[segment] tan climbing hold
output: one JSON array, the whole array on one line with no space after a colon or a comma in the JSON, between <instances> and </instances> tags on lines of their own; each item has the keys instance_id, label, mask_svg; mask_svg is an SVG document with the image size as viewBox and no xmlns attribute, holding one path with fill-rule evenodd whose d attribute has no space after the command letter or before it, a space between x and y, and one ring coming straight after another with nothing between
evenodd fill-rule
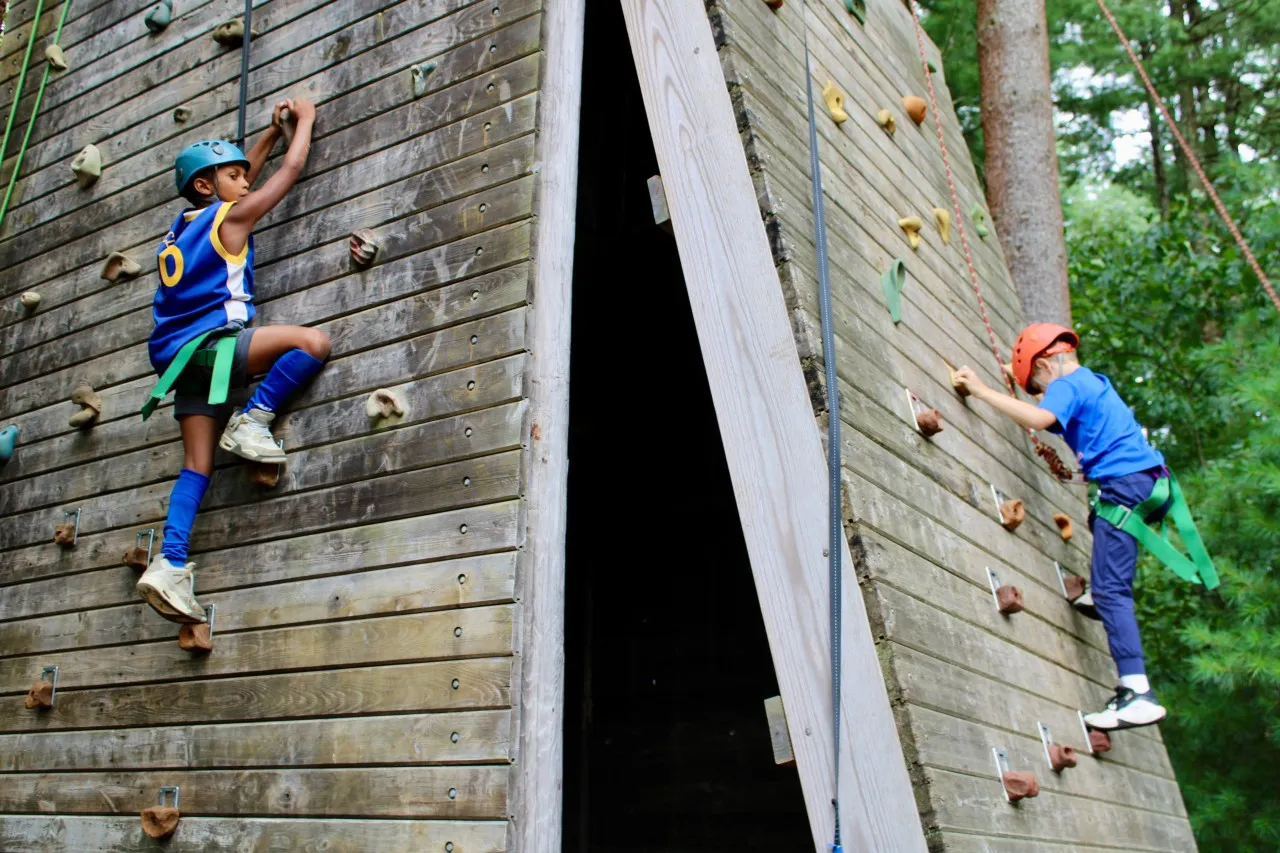
<instances>
[{"instance_id":1,"label":"tan climbing hold","mask_svg":"<svg viewBox=\"0 0 1280 853\"><path fill-rule=\"evenodd\" d=\"M73 521L55 525L54 542L61 547L68 548L74 547L76 543L76 525Z\"/></svg>"},{"instance_id":2,"label":"tan climbing hold","mask_svg":"<svg viewBox=\"0 0 1280 853\"><path fill-rule=\"evenodd\" d=\"M1104 753L1112 750L1112 742L1108 732L1097 730L1090 730L1089 735L1090 747L1093 753Z\"/></svg>"},{"instance_id":3,"label":"tan climbing hold","mask_svg":"<svg viewBox=\"0 0 1280 853\"><path fill-rule=\"evenodd\" d=\"M1066 769L1077 767L1078 759L1075 749L1069 746L1054 744L1050 744L1049 749L1049 756L1052 769L1056 772L1061 772Z\"/></svg>"},{"instance_id":4,"label":"tan climbing hold","mask_svg":"<svg viewBox=\"0 0 1280 853\"><path fill-rule=\"evenodd\" d=\"M960 384L957 379L957 370L949 364L946 364L952 386L959 396L964 397L970 396L970 392L967 386Z\"/></svg>"},{"instance_id":5,"label":"tan climbing hold","mask_svg":"<svg viewBox=\"0 0 1280 853\"><path fill-rule=\"evenodd\" d=\"M949 212L942 208L934 207L933 213L943 244L949 244L951 223L951 217Z\"/></svg>"},{"instance_id":6,"label":"tan climbing hold","mask_svg":"<svg viewBox=\"0 0 1280 853\"><path fill-rule=\"evenodd\" d=\"M42 678L31 687L24 700L24 707L29 710L47 710L53 707L54 684L50 681Z\"/></svg>"},{"instance_id":7,"label":"tan climbing hold","mask_svg":"<svg viewBox=\"0 0 1280 853\"><path fill-rule=\"evenodd\" d=\"M172 836L178 827L180 816L179 808L170 806L155 806L144 809L141 813L141 820L144 833L149 837L155 839L162 839Z\"/></svg>"},{"instance_id":8,"label":"tan climbing hold","mask_svg":"<svg viewBox=\"0 0 1280 853\"><path fill-rule=\"evenodd\" d=\"M906 233L909 244L913 250L917 249L920 244L921 240L920 232L923 226L922 220L916 216L902 217L898 221L899 227Z\"/></svg>"},{"instance_id":9,"label":"tan climbing hold","mask_svg":"<svg viewBox=\"0 0 1280 853\"><path fill-rule=\"evenodd\" d=\"M20 303L25 308L33 310L40 305L42 299L41 294L31 291L23 293L20 297Z\"/></svg>"},{"instance_id":10,"label":"tan climbing hold","mask_svg":"<svg viewBox=\"0 0 1280 853\"><path fill-rule=\"evenodd\" d=\"M393 416L404 416L407 407L402 396L397 392L386 389L376 389L366 400L365 410L368 417L374 420L389 418Z\"/></svg>"},{"instance_id":11,"label":"tan climbing hold","mask_svg":"<svg viewBox=\"0 0 1280 853\"><path fill-rule=\"evenodd\" d=\"M180 627L178 638L179 646L185 651L196 653L210 653L213 649L213 644L211 632L208 623L185 624Z\"/></svg>"},{"instance_id":12,"label":"tan climbing hold","mask_svg":"<svg viewBox=\"0 0 1280 853\"><path fill-rule=\"evenodd\" d=\"M890 110L886 109L882 109L877 112L876 118L877 124L892 136L896 133L896 119Z\"/></svg>"},{"instance_id":13,"label":"tan climbing hold","mask_svg":"<svg viewBox=\"0 0 1280 853\"><path fill-rule=\"evenodd\" d=\"M74 175L80 188L85 189L91 186L101 176L102 168L102 158L100 150L94 144L88 144L80 151L72 161L70 168Z\"/></svg>"},{"instance_id":14,"label":"tan climbing hold","mask_svg":"<svg viewBox=\"0 0 1280 853\"><path fill-rule=\"evenodd\" d=\"M902 101L905 111L912 121L918 125L922 124L927 114L927 103L922 97L912 95L902 97Z\"/></svg>"},{"instance_id":15,"label":"tan climbing hold","mask_svg":"<svg viewBox=\"0 0 1280 853\"><path fill-rule=\"evenodd\" d=\"M996 596L999 613L1008 615L1022 612L1024 608L1023 595L1020 589L1012 585L1004 585L996 588Z\"/></svg>"},{"instance_id":16,"label":"tan climbing hold","mask_svg":"<svg viewBox=\"0 0 1280 853\"><path fill-rule=\"evenodd\" d=\"M95 422L102 410L102 399L87 382L81 382L76 385L71 394L71 401L82 408L70 418L69 425L74 428L82 428Z\"/></svg>"},{"instance_id":17,"label":"tan climbing hold","mask_svg":"<svg viewBox=\"0 0 1280 853\"><path fill-rule=\"evenodd\" d=\"M843 124L849 117L843 107L844 95L833 81L828 81L822 91L822 95L832 119L839 125Z\"/></svg>"},{"instance_id":18,"label":"tan climbing hold","mask_svg":"<svg viewBox=\"0 0 1280 853\"><path fill-rule=\"evenodd\" d=\"M1010 499L1001 504L999 508L1002 524L1007 531L1014 531L1026 518L1026 511L1024 502L1019 499Z\"/></svg>"},{"instance_id":19,"label":"tan climbing hold","mask_svg":"<svg viewBox=\"0 0 1280 853\"><path fill-rule=\"evenodd\" d=\"M939 433L943 430L943 418L939 410L931 408L916 413L916 424L921 433L926 437L931 437Z\"/></svg>"},{"instance_id":20,"label":"tan climbing hold","mask_svg":"<svg viewBox=\"0 0 1280 853\"><path fill-rule=\"evenodd\" d=\"M248 469L249 480L253 485L269 489L278 486L282 466L276 463L266 463L250 462Z\"/></svg>"},{"instance_id":21,"label":"tan climbing hold","mask_svg":"<svg viewBox=\"0 0 1280 853\"><path fill-rule=\"evenodd\" d=\"M1003 771L1002 782L1010 802L1017 802L1023 799L1036 797L1040 790L1039 785L1034 773L1027 771L1010 771Z\"/></svg>"},{"instance_id":22,"label":"tan climbing hold","mask_svg":"<svg viewBox=\"0 0 1280 853\"><path fill-rule=\"evenodd\" d=\"M352 233L350 239L349 248L351 256L356 265L362 267L367 267L373 264L376 259L381 247L380 242L372 230L368 229L359 229Z\"/></svg>"},{"instance_id":23,"label":"tan climbing hold","mask_svg":"<svg viewBox=\"0 0 1280 853\"><path fill-rule=\"evenodd\" d=\"M1059 512L1054 514L1053 519L1063 541L1067 541L1071 539L1073 535L1073 524L1071 518L1063 513Z\"/></svg>"},{"instance_id":24,"label":"tan climbing hold","mask_svg":"<svg viewBox=\"0 0 1280 853\"><path fill-rule=\"evenodd\" d=\"M145 571L148 566L148 559L149 555L147 547L136 546L125 551L122 560L123 564L136 570Z\"/></svg>"},{"instance_id":25,"label":"tan climbing hold","mask_svg":"<svg viewBox=\"0 0 1280 853\"><path fill-rule=\"evenodd\" d=\"M1086 583L1085 579L1077 575L1066 575L1063 579L1063 584L1068 601L1074 601L1084 595L1086 588Z\"/></svg>"},{"instance_id":26,"label":"tan climbing hold","mask_svg":"<svg viewBox=\"0 0 1280 853\"><path fill-rule=\"evenodd\" d=\"M113 252L108 255L101 272L101 278L110 282L115 282L122 279L132 278L140 274L142 269L138 263L121 252Z\"/></svg>"},{"instance_id":27,"label":"tan climbing hold","mask_svg":"<svg viewBox=\"0 0 1280 853\"><path fill-rule=\"evenodd\" d=\"M51 67L56 70L67 70L69 66L62 48L56 44L50 44L45 49L45 56L46 60Z\"/></svg>"},{"instance_id":28,"label":"tan climbing hold","mask_svg":"<svg viewBox=\"0 0 1280 853\"><path fill-rule=\"evenodd\" d=\"M213 40L223 47L237 47L242 45L245 33L243 19L235 18L219 25L213 30L212 35Z\"/></svg>"}]
</instances>

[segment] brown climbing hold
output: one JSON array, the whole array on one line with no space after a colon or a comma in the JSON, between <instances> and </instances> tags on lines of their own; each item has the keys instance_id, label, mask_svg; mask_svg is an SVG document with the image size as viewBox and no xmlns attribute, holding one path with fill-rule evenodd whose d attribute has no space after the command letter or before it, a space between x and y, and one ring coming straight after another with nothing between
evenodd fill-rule
<instances>
[{"instance_id":1,"label":"brown climbing hold","mask_svg":"<svg viewBox=\"0 0 1280 853\"><path fill-rule=\"evenodd\" d=\"M1004 585L997 588L996 595L999 613L1008 615L1022 612L1024 608L1023 595L1020 589L1011 585Z\"/></svg>"},{"instance_id":2,"label":"brown climbing hold","mask_svg":"<svg viewBox=\"0 0 1280 853\"><path fill-rule=\"evenodd\" d=\"M92 185L101 176L102 168L102 158L101 153L95 145L90 144L85 146L72 161L70 168L75 176L80 188L85 189Z\"/></svg>"},{"instance_id":3,"label":"brown climbing hold","mask_svg":"<svg viewBox=\"0 0 1280 853\"><path fill-rule=\"evenodd\" d=\"M1074 601L1082 596L1086 590L1086 584L1085 579L1077 575L1066 575L1063 580L1064 587L1068 601Z\"/></svg>"},{"instance_id":4,"label":"brown climbing hold","mask_svg":"<svg viewBox=\"0 0 1280 853\"><path fill-rule=\"evenodd\" d=\"M922 124L927 114L927 103L922 97L912 95L902 97L902 102L907 115L918 125Z\"/></svg>"},{"instance_id":5,"label":"brown climbing hold","mask_svg":"<svg viewBox=\"0 0 1280 853\"><path fill-rule=\"evenodd\" d=\"M136 546L124 552L122 563L136 570L146 570L148 566L148 549L140 546Z\"/></svg>"},{"instance_id":6,"label":"brown climbing hold","mask_svg":"<svg viewBox=\"0 0 1280 853\"><path fill-rule=\"evenodd\" d=\"M173 120L177 123L187 123L191 119L193 114L190 108L180 106L174 109L173 114Z\"/></svg>"},{"instance_id":7,"label":"brown climbing hold","mask_svg":"<svg viewBox=\"0 0 1280 853\"><path fill-rule=\"evenodd\" d=\"M46 46L45 53L46 60L51 67L56 70L64 71L69 68L65 55L61 47L56 44Z\"/></svg>"},{"instance_id":8,"label":"brown climbing hold","mask_svg":"<svg viewBox=\"0 0 1280 853\"><path fill-rule=\"evenodd\" d=\"M1067 541L1071 539L1073 535L1073 525L1069 516L1063 513L1059 512L1054 514L1053 519L1059 530L1062 540Z\"/></svg>"},{"instance_id":9,"label":"brown climbing hold","mask_svg":"<svg viewBox=\"0 0 1280 853\"><path fill-rule=\"evenodd\" d=\"M282 466L276 463L267 463L249 462L249 479L252 484L264 488L275 488L278 484Z\"/></svg>"},{"instance_id":10,"label":"brown climbing hold","mask_svg":"<svg viewBox=\"0 0 1280 853\"><path fill-rule=\"evenodd\" d=\"M839 126L850 118L843 107L844 96L834 82L829 80L822 90L822 95L832 119Z\"/></svg>"},{"instance_id":11,"label":"brown climbing hold","mask_svg":"<svg viewBox=\"0 0 1280 853\"><path fill-rule=\"evenodd\" d=\"M122 279L132 278L141 273L141 267L137 262L120 252L111 252L105 261L101 274L101 278L113 283Z\"/></svg>"},{"instance_id":12,"label":"brown climbing hold","mask_svg":"<svg viewBox=\"0 0 1280 853\"><path fill-rule=\"evenodd\" d=\"M765 0L766 5L775 11L782 8L784 4L784 0Z\"/></svg>"},{"instance_id":13,"label":"brown climbing hold","mask_svg":"<svg viewBox=\"0 0 1280 853\"><path fill-rule=\"evenodd\" d=\"M368 229L359 229L351 234L349 248L351 256L356 265L362 267L367 267L373 264L381 248L380 243L372 230Z\"/></svg>"},{"instance_id":14,"label":"brown climbing hold","mask_svg":"<svg viewBox=\"0 0 1280 853\"><path fill-rule=\"evenodd\" d=\"M23 293L20 297L20 303L25 309L33 310L38 307L42 300L41 294L31 291Z\"/></svg>"},{"instance_id":15,"label":"brown climbing hold","mask_svg":"<svg viewBox=\"0 0 1280 853\"><path fill-rule=\"evenodd\" d=\"M100 395L96 393L92 387L85 382L79 382L73 390L71 396L71 401L82 408L69 418L69 425L73 428L81 428L91 425L96 421L102 410L102 401Z\"/></svg>"},{"instance_id":16,"label":"brown climbing hold","mask_svg":"<svg viewBox=\"0 0 1280 853\"><path fill-rule=\"evenodd\" d=\"M922 434L926 437L931 437L937 434L943 430L943 419L939 410L930 408L916 413L916 424Z\"/></svg>"},{"instance_id":17,"label":"brown climbing hold","mask_svg":"<svg viewBox=\"0 0 1280 853\"><path fill-rule=\"evenodd\" d=\"M877 124L883 128L891 137L896 133L896 121L891 111L887 109L882 109L877 112L876 118Z\"/></svg>"},{"instance_id":18,"label":"brown climbing hold","mask_svg":"<svg viewBox=\"0 0 1280 853\"><path fill-rule=\"evenodd\" d=\"M923 226L921 219L916 216L909 216L898 219L898 226L906 233L910 247L914 250L918 248L921 242L920 232Z\"/></svg>"},{"instance_id":19,"label":"brown climbing hold","mask_svg":"<svg viewBox=\"0 0 1280 853\"><path fill-rule=\"evenodd\" d=\"M367 398L365 409L367 417L374 420L389 418L393 416L401 416L405 414L406 406L402 396L396 392L386 389L377 389Z\"/></svg>"},{"instance_id":20,"label":"brown climbing hold","mask_svg":"<svg viewBox=\"0 0 1280 853\"><path fill-rule=\"evenodd\" d=\"M1096 730L1089 730L1089 739L1092 752L1097 753L1104 753L1110 751L1112 747L1112 742L1110 736L1106 731Z\"/></svg>"},{"instance_id":21,"label":"brown climbing hold","mask_svg":"<svg viewBox=\"0 0 1280 853\"><path fill-rule=\"evenodd\" d=\"M1049 754L1051 766L1054 771L1059 773L1066 769L1073 768L1077 766L1078 761L1076 753L1073 747L1057 744L1049 744Z\"/></svg>"},{"instance_id":22,"label":"brown climbing hold","mask_svg":"<svg viewBox=\"0 0 1280 853\"><path fill-rule=\"evenodd\" d=\"M951 223L951 218L949 213L944 209L936 207L933 210L934 218L944 245L949 244Z\"/></svg>"},{"instance_id":23,"label":"brown climbing hold","mask_svg":"<svg viewBox=\"0 0 1280 853\"><path fill-rule=\"evenodd\" d=\"M1025 503L1019 499L1010 499L1001 504L999 508L1003 527L1007 530L1013 531L1026 519Z\"/></svg>"},{"instance_id":24,"label":"brown climbing hold","mask_svg":"<svg viewBox=\"0 0 1280 853\"><path fill-rule=\"evenodd\" d=\"M55 525L54 541L57 545L67 548L74 547L76 543L76 525L73 521Z\"/></svg>"},{"instance_id":25,"label":"brown climbing hold","mask_svg":"<svg viewBox=\"0 0 1280 853\"><path fill-rule=\"evenodd\" d=\"M1034 773L1027 771L1011 771L1003 771L1002 781L1010 802L1017 802L1025 798L1035 798L1039 793L1039 785Z\"/></svg>"},{"instance_id":26,"label":"brown climbing hold","mask_svg":"<svg viewBox=\"0 0 1280 853\"><path fill-rule=\"evenodd\" d=\"M178 638L179 645L183 650L194 653L210 653L213 649L213 643L210 628L207 622L198 624L185 624L181 626Z\"/></svg>"},{"instance_id":27,"label":"brown climbing hold","mask_svg":"<svg viewBox=\"0 0 1280 853\"><path fill-rule=\"evenodd\" d=\"M24 701L24 707L29 710L47 710L53 707L54 684L49 680L43 678L32 685Z\"/></svg>"},{"instance_id":28,"label":"brown climbing hold","mask_svg":"<svg viewBox=\"0 0 1280 853\"><path fill-rule=\"evenodd\" d=\"M213 40L222 46L230 48L242 45L245 33L243 19L237 18L224 22L213 30L212 35Z\"/></svg>"},{"instance_id":29,"label":"brown climbing hold","mask_svg":"<svg viewBox=\"0 0 1280 853\"><path fill-rule=\"evenodd\" d=\"M144 809L141 813L141 820L144 833L152 839L162 839L173 835L177 828L180 818L179 808L168 806L154 806Z\"/></svg>"}]
</instances>

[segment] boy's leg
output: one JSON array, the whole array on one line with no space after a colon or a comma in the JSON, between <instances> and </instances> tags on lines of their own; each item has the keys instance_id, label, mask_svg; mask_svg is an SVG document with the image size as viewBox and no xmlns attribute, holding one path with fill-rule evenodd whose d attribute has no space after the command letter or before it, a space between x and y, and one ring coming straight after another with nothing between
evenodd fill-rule
<instances>
[{"instance_id":1,"label":"boy's leg","mask_svg":"<svg viewBox=\"0 0 1280 853\"><path fill-rule=\"evenodd\" d=\"M271 436L269 427L276 413L288 400L320 371L329 352L329 337L322 331L296 326L267 326L253 330L244 359L244 369L249 376L267 373L241 412L231 419L219 443L223 449L252 460L264 462L284 462L284 455Z\"/></svg>"}]
</instances>

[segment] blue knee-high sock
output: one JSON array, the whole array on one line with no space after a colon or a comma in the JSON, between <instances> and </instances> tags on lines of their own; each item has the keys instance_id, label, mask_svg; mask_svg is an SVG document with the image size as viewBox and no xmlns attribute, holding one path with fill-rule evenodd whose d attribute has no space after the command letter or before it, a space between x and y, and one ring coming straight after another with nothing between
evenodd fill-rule
<instances>
[{"instance_id":1,"label":"blue knee-high sock","mask_svg":"<svg viewBox=\"0 0 1280 853\"><path fill-rule=\"evenodd\" d=\"M274 413L284 406L290 397L317 374L325 363L301 349L293 349L283 354L276 362L245 405L245 411L255 408Z\"/></svg>"},{"instance_id":2,"label":"blue knee-high sock","mask_svg":"<svg viewBox=\"0 0 1280 853\"><path fill-rule=\"evenodd\" d=\"M164 530L162 554L176 565L184 565L187 560L190 534L201 502L210 482L210 478L194 470L183 468L171 492L168 513Z\"/></svg>"}]
</instances>

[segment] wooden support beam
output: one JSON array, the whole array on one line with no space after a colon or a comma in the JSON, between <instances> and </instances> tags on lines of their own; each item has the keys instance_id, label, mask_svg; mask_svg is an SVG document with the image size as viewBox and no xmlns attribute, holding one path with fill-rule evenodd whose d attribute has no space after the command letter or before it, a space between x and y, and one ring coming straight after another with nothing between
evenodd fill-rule
<instances>
[{"instance_id":1,"label":"wooden support beam","mask_svg":"<svg viewBox=\"0 0 1280 853\"><path fill-rule=\"evenodd\" d=\"M698 0L623 0L622 4L702 350L771 650L793 733L804 733L793 743L816 850L827 850L833 836L833 762L828 585L825 555L827 473L819 431L807 393L784 301L703 3ZM839 779L842 840L847 849L923 853L926 847L879 662L847 548L842 541L845 583Z\"/></svg>"}]
</instances>

